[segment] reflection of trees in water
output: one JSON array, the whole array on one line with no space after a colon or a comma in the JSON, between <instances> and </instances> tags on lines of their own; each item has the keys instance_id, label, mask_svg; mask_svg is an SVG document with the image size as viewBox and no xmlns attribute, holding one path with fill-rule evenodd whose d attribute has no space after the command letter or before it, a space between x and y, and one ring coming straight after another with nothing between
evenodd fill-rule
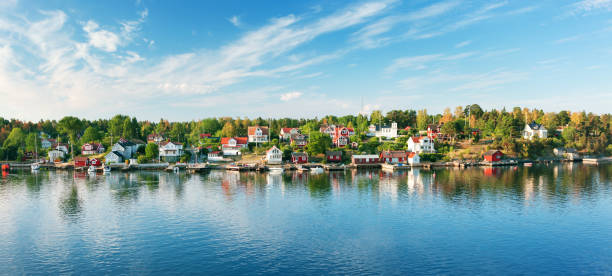
<instances>
[{"instance_id":1,"label":"reflection of trees in water","mask_svg":"<svg viewBox=\"0 0 612 276\"><path fill-rule=\"evenodd\" d=\"M74 222L80 218L80 214L82 211L82 202L78 194L78 190L75 184L71 184L70 188L66 194L62 198L59 203L59 207L61 214L63 218L69 221Z\"/></svg>"},{"instance_id":2,"label":"reflection of trees in water","mask_svg":"<svg viewBox=\"0 0 612 276\"><path fill-rule=\"evenodd\" d=\"M110 183L110 187L113 192L113 198L121 203L125 203L128 201L132 201L137 199L139 195L139 182L136 176L138 174L128 173L118 173L116 174L112 174L109 178Z\"/></svg>"},{"instance_id":3,"label":"reflection of trees in water","mask_svg":"<svg viewBox=\"0 0 612 276\"><path fill-rule=\"evenodd\" d=\"M537 197L562 203L572 199L587 199L597 194L600 188L609 189L610 166L600 167L572 164L560 164L551 166L539 165L532 167L510 167L476 168L458 170L448 169L435 170L436 177L433 186L433 193L439 193L445 198L453 202L466 201L479 202L485 198L489 199L502 198L511 198L517 201L527 201Z\"/></svg>"},{"instance_id":4,"label":"reflection of trees in water","mask_svg":"<svg viewBox=\"0 0 612 276\"><path fill-rule=\"evenodd\" d=\"M159 186L160 177L158 172L139 172L137 175L137 179L139 184L146 186L150 191L154 191L158 190Z\"/></svg>"},{"instance_id":5,"label":"reflection of trees in water","mask_svg":"<svg viewBox=\"0 0 612 276\"><path fill-rule=\"evenodd\" d=\"M42 185L42 183L48 183L49 181L49 176L48 172L40 172L36 171L26 175L25 180L27 190L29 195L34 195L38 196L40 193Z\"/></svg>"},{"instance_id":6,"label":"reflection of trees in water","mask_svg":"<svg viewBox=\"0 0 612 276\"><path fill-rule=\"evenodd\" d=\"M330 182L327 174L320 174L312 175L312 174L308 176L308 187L311 197L321 199L328 197L331 193L332 189L331 188Z\"/></svg>"}]
</instances>

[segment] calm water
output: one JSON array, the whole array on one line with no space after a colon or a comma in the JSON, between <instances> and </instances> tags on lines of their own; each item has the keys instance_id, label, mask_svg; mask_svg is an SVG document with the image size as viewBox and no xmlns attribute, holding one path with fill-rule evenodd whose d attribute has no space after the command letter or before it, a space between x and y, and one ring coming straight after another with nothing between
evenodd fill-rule
<instances>
[{"instance_id":1,"label":"calm water","mask_svg":"<svg viewBox=\"0 0 612 276\"><path fill-rule=\"evenodd\" d=\"M312 175L214 172L196 175L150 172L120 173L92 176L69 172L13 172L0 178L0 274L44 273L101 274L176 274L191 273L235 275L244 274L500 274L611 274L612 267L612 166L588 166L574 164L525 168L415 170L390 174L382 171L366 171Z\"/></svg>"}]
</instances>

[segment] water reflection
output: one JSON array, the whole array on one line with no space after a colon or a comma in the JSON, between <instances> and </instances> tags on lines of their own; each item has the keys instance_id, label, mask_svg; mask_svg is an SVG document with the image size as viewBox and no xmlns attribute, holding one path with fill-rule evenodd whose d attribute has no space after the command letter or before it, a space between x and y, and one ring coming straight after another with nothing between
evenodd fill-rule
<instances>
[{"instance_id":1,"label":"water reflection","mask_svg":"<svg viewBox=\"0 0 612 276\"><path fill-rule=\"evenodd\" d=\"M63 218L67 221L72 222L76 222L80 218L80 214L83 208L82 205L82 201L79 197L77 186L73 183L64 194L59 202L59 209Z\"/></svg>"}]
</instances>

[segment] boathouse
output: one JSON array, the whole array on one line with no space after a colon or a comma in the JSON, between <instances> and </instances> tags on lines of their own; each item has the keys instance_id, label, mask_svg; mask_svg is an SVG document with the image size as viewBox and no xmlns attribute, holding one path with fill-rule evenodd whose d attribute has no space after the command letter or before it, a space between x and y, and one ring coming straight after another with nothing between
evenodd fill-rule
<instances>
[{"instance_id":1,"label":"boathouse","mask_svg":"<svg viewBox=\"0 0 612 276\"><path fill-rule=\"evenodd\" d=\"M484 159L489 162L499 162L503 156L503 154L501 151L497 150L490 150L484 153Z\"/></svg>"}]
</instances>

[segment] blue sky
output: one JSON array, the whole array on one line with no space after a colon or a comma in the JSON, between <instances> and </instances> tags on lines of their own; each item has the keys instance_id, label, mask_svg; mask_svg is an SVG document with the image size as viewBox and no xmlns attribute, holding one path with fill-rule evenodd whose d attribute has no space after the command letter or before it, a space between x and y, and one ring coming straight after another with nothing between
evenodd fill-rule
<instances>
[{"instance_id":1,"label":"blue sky","mask_svg":"<svg viewBox=\"0 0 612 276\"><path fill-rule=\"evenodd\" d=\"M440 112L446 107L478 103L487 108L537 107L548 111L569 110L608 113L612 102L612 0L552 1L474 1L460 0L438 1L276 1L139 1L1 0L0 5L0 117L33 120L44 118L58 119L68 114L91 119L110 117L118 113L149 119L189 120L216 116L249 117L311 117L329 114L344 115L380 109L384 112L394 109L427 109L431 112Z\"/></svg>"}]
</instances>

